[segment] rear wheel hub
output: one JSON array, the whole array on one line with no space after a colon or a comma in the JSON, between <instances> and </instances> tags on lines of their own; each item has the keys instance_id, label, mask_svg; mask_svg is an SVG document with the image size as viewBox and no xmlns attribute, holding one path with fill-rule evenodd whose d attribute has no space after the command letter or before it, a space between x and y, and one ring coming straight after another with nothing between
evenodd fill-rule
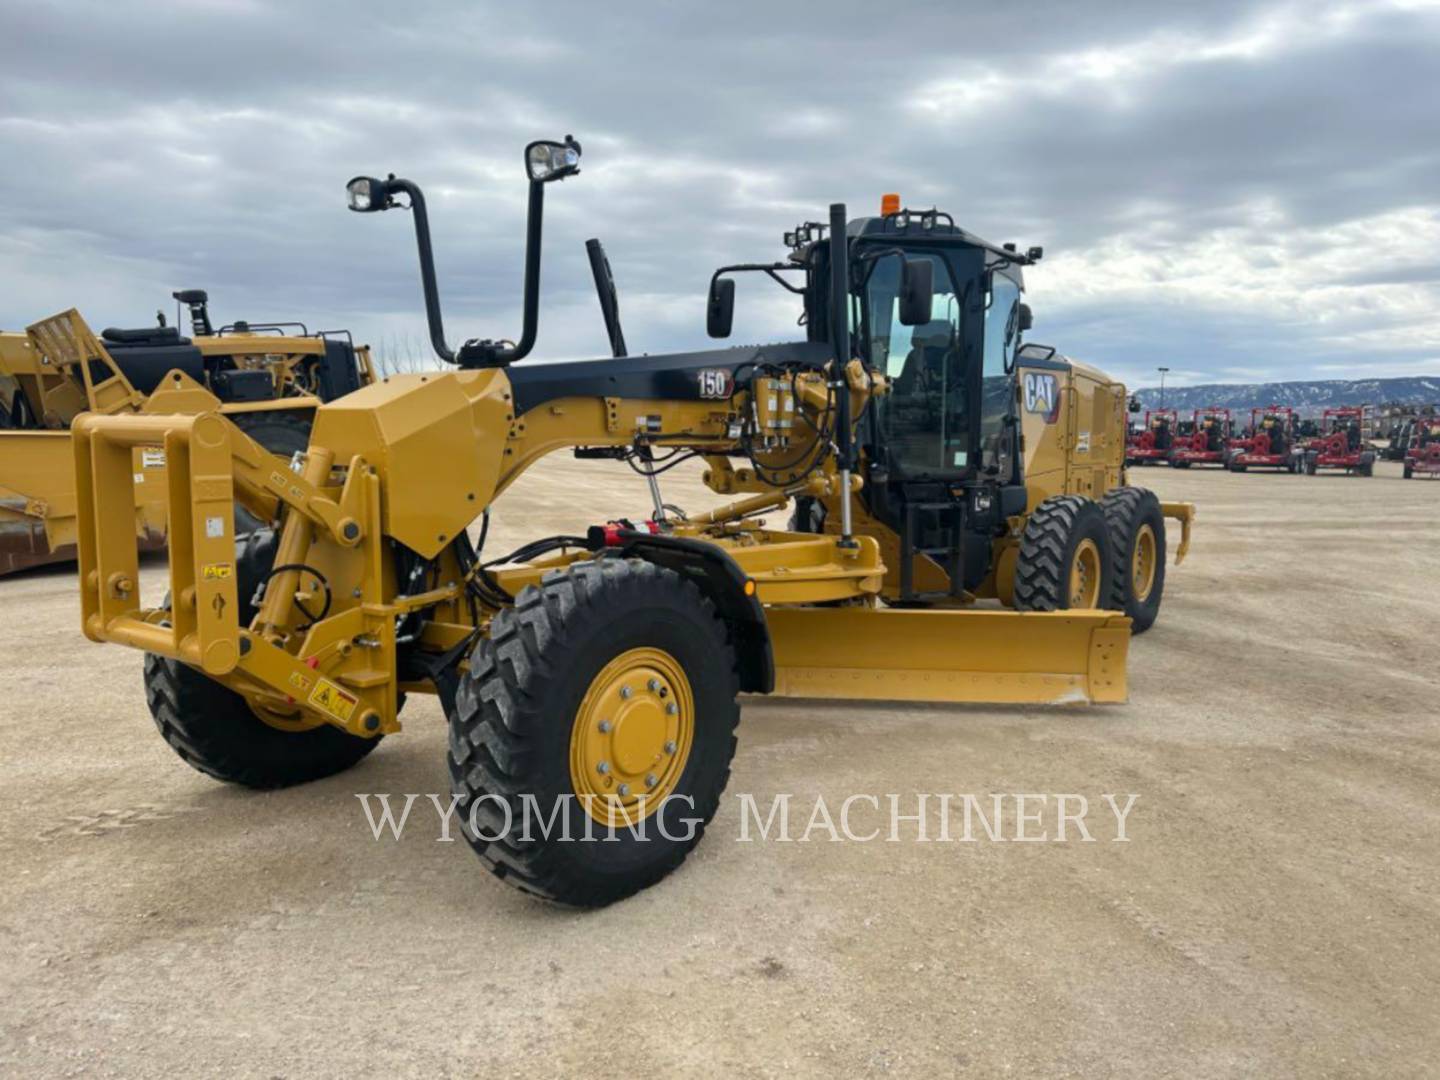
<instances>
[{"instance_id":1,"label":"rear wheel hub","mask_svg":"<svg viewBox=\"0 0 1440 1080\"><path fill-rule=\"evenodd\" d=\"M1132 595L1137 601L1143 602L1147 600L1154 586L1157 562L1156 554L1157 550L1156 537L1150 524L1143 524L1137 532L1131 561Z\"/></svg>"},{"instance_id":2,"label":"rear wheel hub","mask_svg":"<svg viewBox=\"0 0 1440 1080\"><path fill-rule=\"evenodd\" d=\"M1097 608L1099 604L1099 592L1102 577L1099 548L1093 540L1086 538L1078 544L1072 558L1070 578L1070 608Z\"/></svg>"}]
</instances>

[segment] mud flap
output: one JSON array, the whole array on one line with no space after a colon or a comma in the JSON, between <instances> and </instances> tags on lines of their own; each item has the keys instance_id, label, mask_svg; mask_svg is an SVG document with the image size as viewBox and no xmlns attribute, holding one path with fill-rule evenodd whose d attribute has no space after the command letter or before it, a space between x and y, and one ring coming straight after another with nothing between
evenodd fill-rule
<instances>
[{"instance_id":1,"label":"mud flap","mask_svg":"<svg viewBox=\"0 0 1440 1080\"><path fill-rule=\"evenodd\" d=\"M1024 612L980 609L922 610L852 607L833 608L773 607L766 609L776 664L775 693L789 696L836 699L1033 704L1117 703L1127 701L1126 664L1131 619L1110 611Z\"/></svg>"}]
</instances>

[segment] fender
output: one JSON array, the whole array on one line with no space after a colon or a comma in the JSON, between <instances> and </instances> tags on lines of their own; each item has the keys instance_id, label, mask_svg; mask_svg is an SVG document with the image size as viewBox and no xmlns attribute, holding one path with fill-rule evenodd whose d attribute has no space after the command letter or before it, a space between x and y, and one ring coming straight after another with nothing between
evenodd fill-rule
<instances>
[{"instance_id":1,"label":"fender","mask_svg":"<svg viewBox=\"0 0 1440 1080\"><path fill-rule=\"evenodd\" d=\"M772 644L764 609L745 573L731 556L716 545L696 540L622 529L617 535L620 552L627 556L641 558L676 572L694 583L715 606L728 628L739 662L741 692L769 694L775 689L775 670Z\"/></svg>"}]
</instances>

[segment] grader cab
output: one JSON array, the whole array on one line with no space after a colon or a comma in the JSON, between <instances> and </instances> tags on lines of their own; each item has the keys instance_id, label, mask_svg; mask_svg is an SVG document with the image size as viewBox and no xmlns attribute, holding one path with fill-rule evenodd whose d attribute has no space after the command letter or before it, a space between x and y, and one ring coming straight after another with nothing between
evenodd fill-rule
<instances>
[{"instance_id":1,"label":"grader cab","mask_svg":"<svg viewBox=\"0 0 1440 1080\"><path fill-rule=\"evenodd\" d=\"M795 295L805 340L666 355L625 356L613 277L591 248L613 356L567 363L523 363L537 337L544 190L579 171L580 145L570 138L526 147L529 190L523 331L518 341L474 339L452 348L444 332L424 193L410 180L359 177L347 186L353 211L411 211L432 343L454 371L395 376L318 409L309 448L287 469L214 409L85 418L76 423L84 633L145 650L148 702L160 731L192 766L221 779L263 789L314 779L352 766L395 731L406 693L438 692L450 727L449 769L468 840L493 873L530 892L578 906L610 903L658 880L680 864L714 814L729 775L741 693L868 699L1051 704L1125 701L1129 637L1155 620L1164 587L1168 517L1183 524L1175 561L1187 550L1193 508L1124 484L1125 388L1097 371L1021 340L1031 321L1021 274L1042 252L980 241L939 211L908 211L888 196L879 216L849 220L843 204L787 233L783 259L719 268L712 277L706 319L712 337L729 335L737 274L762 274ZM593 521L503 555L484 551L492 501L547 453L629 462L650 481L648 519ZM128 514L131 453L162 446L170 461L170 607L142 607ZM723 505L683 516L663 498L664 469L694 458ZM272 526L236 542L228 527L236 502ZM799 522L783 531L762 520L794 501ZM533 810L549 826L540 837L520 826ZM616 843L568 842L600 828Z\"/></svg>"}]
</instances>

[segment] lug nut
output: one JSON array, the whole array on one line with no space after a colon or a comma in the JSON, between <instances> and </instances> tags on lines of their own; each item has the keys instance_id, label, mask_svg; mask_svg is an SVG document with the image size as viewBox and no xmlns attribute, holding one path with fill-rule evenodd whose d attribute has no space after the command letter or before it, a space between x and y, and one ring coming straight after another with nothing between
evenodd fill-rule
<instances>
[{"instance_id":1,"label":"lug nut","mask_svg":"<svg viewBox=\"0 0 1440 1080\"><path fill-rule=\"evenodd\" d=\"M598 726L600 733L609 733L612 729L611 721L606 720L601 720Z\"/></svg>"},{"instance_id":2,"label":"lug nut","mask_svg":"<svg viewBox=\"0 0 1440 1080\"><path fill-rule=\"evenodd\" d=\"M671 740L666 742L664 745L664 751L668 754L674 754L677 749L677 745L675 741Z\"/></svg>"},{"instance_id":3,"label":"lug nut","mask_svg":"<svg viewBox=\"0 0 1440 1080\"><path fill-rule=\"evenodd\" d=\"M658 784L658 778L652 773L646 775L645 780L648 787L653 788Z\"/></svg>"},{"instance_id":4,"label":"lug nut","mask_svg":"<svg viewBox=\"0 0 1440 1080\"><path fill-rule=\"evenodd\" d=\"M632 696L633 692L630 686L626 685L620 688L620 697L623 699L628 699Z\"/></svg>"},{"instance_id":5,"label":"lug nut","mask_svg":"<svg viewBox=\"0 0 1440 1080\"><path fill-rule=\"evenodd\" d=\"M618 794L622 797L627 797L630 793L630 785L623 783L618 786Z\"/></svg>"},{"instance_id":6,"label":"lug nut","mask_svg":"<svg viewBox=\"0 0 1440 1080\"><path fill-rule=\"evenodd\" d=\"M647 687L649 691L654 692L658 691L660 688L660 683L658 679L652 678L647 682Z\"/></svg>"},{"instance_id":7,"label":"lug nut","mask_svg":"<svg viewBox=\"0 0 1440 1080\"><path fill-rule=\"evenodd\" d=\"M676 715L678 712L678 708L674 701L666 704L665 712L669 715Z\"/></svg>"},{"instance_id":8,"label":"lug nut","mask_svg":"<svg viewBox=\"0 0 1440 1080\"><path fill-rule=\"evenodd\" d=\"M601 761L597 766L597 770L601 775L608 774L610 770L610 764L606 761Z\"/></svg>"}]
</instances>

